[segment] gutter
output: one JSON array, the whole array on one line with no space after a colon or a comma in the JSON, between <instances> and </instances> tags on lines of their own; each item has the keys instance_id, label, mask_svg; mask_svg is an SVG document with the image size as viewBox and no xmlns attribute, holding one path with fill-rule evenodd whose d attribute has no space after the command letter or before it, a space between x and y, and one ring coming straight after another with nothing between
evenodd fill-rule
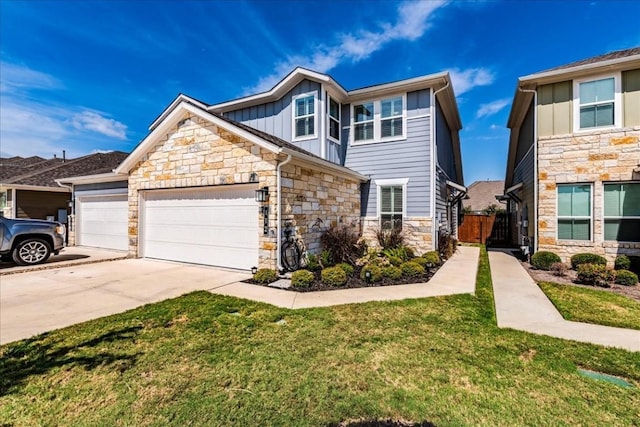
<instances>
[{"instance_id":1,"label":"gutter","mask_svg":"<svg viewBox=\"0 0 640 427\"><path fill-rule=\"evenodd\" d=\"M283 161L278 163L277 168L277 198L276 221L276 233L277 241L276 250L277 268L278 272L283 271L284 269L281 264L281 244L282 240L281 233L281 212L282 208L281 197L281 168L292 160L292 155L287 153L287 158Z\"/></svg>"},{"instance_id":2,"label":"gutter","mask_svg":"<svg viewBox=\"0 0 640 427\"><path fill-rule=\"evenodd\" d=\"M533 137L534 175L533 179L534 185L534 207L533 211L534 215L534 228L533 232L534 242L533 253L537 252L539 247L538 226L538 158L537 154L538 136L538 126L537 103L537 89L523 89L522 87L518 87L518 91L524 93L533 93Z\"/></svg>"}]
</instances>

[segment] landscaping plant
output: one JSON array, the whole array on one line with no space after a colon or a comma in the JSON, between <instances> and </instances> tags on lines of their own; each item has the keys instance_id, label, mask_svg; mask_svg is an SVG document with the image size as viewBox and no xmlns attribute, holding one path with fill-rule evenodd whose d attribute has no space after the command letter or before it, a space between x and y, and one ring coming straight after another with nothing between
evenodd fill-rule
<instances>
[{"instance_id":1,"label":"landscaping plant","mask_svg":"<svg viewBox=\"0 0 640 427\"><path fill-rule=\"evenodd\" d=\"M630 270L631 266L631 261L628 256L624 255L620 255L615 258L614 266L615 270Z\"/></svg>"},{"instance_id":2,"label":"landscaping plant","mask_svg":"<svg viewBox=\"0 0 640 427\"><path fill-rule=\"evenodd\" d=\"M415 277L421 275L425 273L425 269L419 264L413 261L409 261L402 264L400 268L404 276L411 277Z\"/></svg>"},{"instance_id":3,"label":"landscaping plant","mask_svg":"<svg viewBox=\"0 0 640 427\"><path fill-rule=\"evenodd\" d=\"M325 284L331 286L337 287L342 286L346 284L348 278L346 273L342 268L335 266L337 267L332 267L326 268L321 271L321 281Z\"/></svg>"},{"instance_id":4,"label":"landscaping plant","mask_svg":"<svg viewBox=\"0 0 640 427\"><path fill-rule=\"evenodd\" d=\"M383 249L382 252L386 258L389 259L393 257L396 258L400 258L404 262L414 258L415 255L413 250L411 248L404 245L402 245L392 248Z\"/></svg>"},{"instance_id":5,"label":"landscaping plant","mask_svg":"<svg viewBox=\"0 0 640 427\"><path fill-rule=\"evenodd\" d=\"M620 285L629 286L633 286L638 283L638 276L634 273L630 271L626 270L617 270L615 277L615 283Z\"/></svg>"},{"instance_id":6,"label":"landscaping plant","mask_svg":"<svg viewBox=\"0 0 640 427\"><path fill-rule=\"evenodd\" d=\"M379 246L384 249L392 249L404 245L404 236L401 229L398 227L393 227L390 229L383 229L381 228L377 229L375 233Z\"/></svg>"},{"instance_id":7,"label":"landscaping plant","mask_svg":"<svg viewBox=\"0 0 640 427\"><path fill-rule=\"evenodd\" d=\"M336 263L340 263L344 262L352 264L366 252L366 245L364 241L360 239L360 235L351 227L343 225L333 225L324 232L320 238L320 242L323 249L331 254L332 262Z\"/></svg>"},{"instance_id":8,"label":"landscaping plant","mask_svg":"<svg viewBox=\"0 0 640 427\"><path fill-rule=\"evenodd\" d=\"M298 270L292 273L291 278L291 286L295 288L307 288L313 283L315 279L315 275L310 271L303 269L302 270Z\"/></svg>"},{"instance_id":9,"label":"landscaping plant","mask_svg":"<svg viewBox=\"0 0 640 427\"><path fill-rule=\"evenodd\" d=\"M355 271L354 267L351 264L343 262L335 266L341 268L347 275L349 277L353 275Z\"/></svg>"},{"instance_id":10,"label":"landscaping plant","mask_svg":"<svg viewBox=\"0 0 640 427\"><path fill-rule=\"evenodd\" d=\"M566 276L567 272L569 269L567 265L567 264L560 262L556 262L551 265L551 266L549 270L556 276L562 277Z\"/></svg>"},{"instance_id":11,"label":"landscaping plant","mask_svg":"<svg viewBox=\"0 0 640 427\"><path fill-rule=\"evenodd\" d=\"M549 271L552 265L556 263L561 263L560 257L556 254L552 252L544 251L538 251L531 256L531 265L535 268L541 270Z\"/></svg>"},{"instance_id":12,"label":"landscaping plant","mask_svg":"<svg viewBox=\"0 0 640 427\"><path fill-rule=\"evenodd\" d=\"M306 268L311 271L315 271L320 270L321 267L318 260L318 256L314 254L309 254L307 255L306 264Z\"/></svg>"},{"instance_id":13,"label":"landscaping plant","mask_svg":"<svg viewBox=\"0 0 640 427\"><path fill-rule=\"evenodd\" d=\"M577 268L577 278L579 282L588 285L605 287L609 287L609 283L615 278L615 271L607 269L606 265L598 264L579 264Z\"/></svg>"},{"instance_id":14,"label":"landscaping plant","mask_svg":"<svg viewBox=\"0 0 640 427\"><path fill-rule=\"evenodd\" d=\"M364 281L368 280L366 279L367 272L370 272L371 277L370 278L370 282L378 282L382 280L383 276L381 267L373 263L364 266L361 270L360 275L360 279Z\"/></svg>"},{"instance_id":15,"label":"landscaping plant","mask_svg":"<svg viewBox=\"0 0 640 427\"><path fill-rule=\"evenodd\" d=\"M401 278L402 276L402 271L399 267L395 266L391 265L393 266L384 267L382 270L382 275L386 278L393 280L397 280Z\"/></svg>"},{"instance_id":16,"label":"landscaping plant","mask_svg":"<svg viewBox=\"0 0 640 427\"><path fill-rule=\"evenodd\" d=\"M323 268L327 268L332 266L335 265L332 254L329 250L324 250L319 254L318 259L318 261L322 269Z\"/></svg>"},{"instance_id":17,"label":"landscaping plant","mask_svg":"<svg viewBox=\"0 0 640 427\"><path fill-rule=\"evenodd\" d=\"M582 264L587 264L606 265L606 259L600 255L589 253L581 253L572 256L570 261L571 263L572 269L577 270L577 267Z\"/></svg>"},{"instance_id":18,"label":"landscaping plant","mask_svg":"<svg viewBox=\"0 0 640 427\"><path fill-rule=\"evenodd\" d=\"M443 233L439 235L438 242L439 252L442 258L446 260L450 258L455 252L457 248L457 239L453 236L447 233Z\"/></svg>"},{"instance_id":19,"label":"landscaping plant","mask_svg":"<svg viewBox=\"0 0 640 427\"><path fill-rule=\"evenodd\" d=\"M277 271L270 269L263 268L265 269L260 269L254 274L253 279L257 282L261 284L266 284L274 282L278 279Z\"/></svg>"},{"instance_id":20,"label":"landscaping plant","mask_svg":"<svg viewBox=\"0 0 640 427\"><path fill-rule=\"evenodd\" d=\"M432 266L436 266L441 264L441 260L440 255L438 251L430 251L423 254L421 257L427 261L427 264L431 264Z\"/></svg>"}]
</instances>

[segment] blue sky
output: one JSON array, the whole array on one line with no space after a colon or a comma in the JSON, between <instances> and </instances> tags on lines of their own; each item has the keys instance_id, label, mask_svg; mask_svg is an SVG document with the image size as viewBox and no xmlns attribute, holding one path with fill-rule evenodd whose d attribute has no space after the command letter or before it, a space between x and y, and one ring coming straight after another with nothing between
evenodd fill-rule
<instances>
[{"instance_id":1,"label":"blue sky","mask_svg":"<svg viewBox=\"0 0 640 427\"><path fill-rule=\"evenodd\" d=\"M146 135L149 125L180 92L211 104L269 88L297 65L328 73L348 89L444 71L451 72L464 128L461 137L465 182L504 178L508 138L506 121L518 77L591 56L640 45L640 1L425 1L421 2L365 1L155 1L151 0L73 1L0 1L0 154L51 157L65 149L70 157L106 150L130 151Z\"/></svg>"}]
</instances>

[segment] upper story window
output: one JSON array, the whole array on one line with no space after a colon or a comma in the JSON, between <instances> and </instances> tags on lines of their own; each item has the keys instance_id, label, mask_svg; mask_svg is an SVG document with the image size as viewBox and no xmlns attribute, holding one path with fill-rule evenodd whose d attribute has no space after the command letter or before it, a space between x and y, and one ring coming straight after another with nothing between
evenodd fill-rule
<instances>
[{"instance_id":1,"label":"upper story window","mask_svg":"<svg viewBox=\"0 0 640 427\"><path fill-rule=\"evenodd\" d=\"M316 92L298 95L293 98L294 111L293 118L293 130L294 140L314 138L316 134L316 113Z\"/></svg>"},{"instance_id":2,"label":"upper story window","mask_svg":"<svg viewBox=\"0 0 640 427\"><path fill-rule=\"evenodd\" d=\"M405 138L406 128L406 104L405 95L373 101L358 103L352 105L352 127L353 143L378 142L388 140L396 140Z\"/></svg>"},{"instance_id":3,"label":"upper story window","mask_svg":"<svg viewBox=\"0 0 640 427\"><path fill-rule=\"evenodd\" d=\"M579 184L577 185L557 185L557 238L563 240L591 240L591 226L592 220L591 197L591 184Z\"/></svg>"},{"instance_id":4,"label":"upper story window","mask_svg":"<svg viewBox=\"0 0 640 427\"><path fill-rule=\"evenodd\" d=\"M613 241L640 242L640 183L635 182L633 183L604 183L604 241Z\"/></svg>"},{"instance_id":5,"label":"upper story window","mask_svg":"<svg viewBox=\"0 0 640 427\"><path fill-rule=\"evenodd\" d=\"M332 98L329 96L328 111L329 138L334 140L339 143L340 140L340 125L341 105Z\"/></svg>"},{"instance_id":6,"label":"upper story window","mask_svg":"<svg viewBox=\"0 0 640 427\"><path fill-rule=\"evenodd\" d=\"M574 120L576 130L588 130L596 128L620 126L621 113L620 80L618 76L606 76L608 77L588 80L578 80L574 82Z\"/></svg>"}]
</instances>

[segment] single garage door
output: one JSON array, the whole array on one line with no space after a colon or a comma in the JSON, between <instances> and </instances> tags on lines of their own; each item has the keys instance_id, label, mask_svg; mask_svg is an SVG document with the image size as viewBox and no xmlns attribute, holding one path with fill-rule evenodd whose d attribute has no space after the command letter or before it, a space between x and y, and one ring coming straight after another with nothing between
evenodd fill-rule
<instances>
[{"instance_id":1,"label":"single garage door","mask_svg":"<svg viewBox=\"0 0 640 427\"><path fill-rule=\"evenodd\" d=\"M258 265L259 229L258 204L255 200L255 186L242 185L190 190L159 190L146 192L143 197L142 223L143 223L141 252L144 257L240 269L249 269L254 266Z\"/></svg>"},{"instance_id":2,"label":"single garage door","mask_svg":"<svg viewBox=\"0 0 640 427\"><path fill-rule=\"evenodd\" d=\"M89 196L82 196L77 198L76 214L78 223L77 232L77 245L119 250L128 250L128 202L126 193L121 195Z\"/></svg>"}]
</instances>

